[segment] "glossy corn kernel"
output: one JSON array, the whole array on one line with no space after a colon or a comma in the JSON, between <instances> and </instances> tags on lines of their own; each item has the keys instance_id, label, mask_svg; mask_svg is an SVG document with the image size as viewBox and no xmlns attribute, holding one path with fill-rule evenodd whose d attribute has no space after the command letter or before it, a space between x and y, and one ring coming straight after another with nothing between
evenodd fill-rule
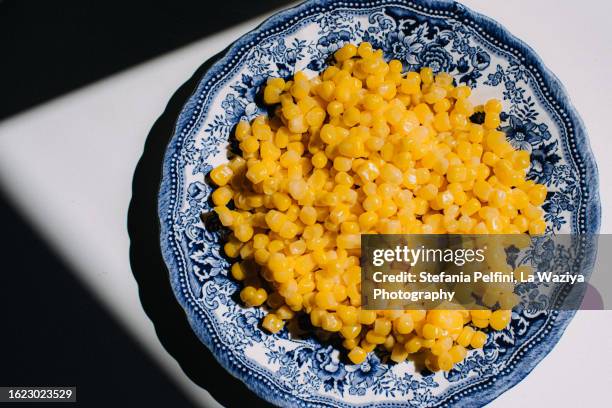
<instances>
[{"instance_id":1,"label":"glossy corn kernel","mask_svg":"<svg viewBox=\"0 0 612 408\"><path fill-rule=\"evenodd\" d=\"M487 340L487 334L481 331L476 331L473 335L471 339L470 344L473 348L482 348L485 344Z\"/></svg>"},{"instance_id":2,"label":"glossy corn kernel","mask_svg":"<svg viewBox=\"0 0 612 408\"><path fill-rule=\"evenodd\" d=\"M511 314L510 310L497 310L493 312L489 321L490 326L495 330L503 330L510 324Z\"/></svg>"},{"instance_id":3,"label":"glossy corn kernel","mask_svg":"<svg viewBox=\"0 0 612 408\"><path fill-rule=\"evenodd\" d=\"M214 183L219 186L225 186L231 179L233 175L233 171L230 166L226 165L221 165L221 166L214 168L210 173L211 178Z\"/></svg>"},{"instance_id":4,"label":"glossy corn kernel","mask_svg":"<svg viewBox=\"0 0 612 408\"><path fill-rule=\"evenodd\" d=\"M246 286L240 293L240 297L243 302L248 306L259 306L263 304L267 299L267 295L266 291L262 288L257 289L257 288L250 286Z\"/></svg>"},{"instance_id":5,"label":"glossy corn kernel","mask_svg":"<svg viewBox=\"0 0 612 408\"><path fill-rule=\"evenodd\" d=\"M272 313L268 313L264 318L263 323L262 321L262 326L271 333L273 333L273 334L278 332L282 329L284 325L284 321L281 319L276 315Z\"/></svg>"},{"instance_id":6,"label":"glossy corn kernel","mask_svg":"<svg viewBox=\"0 0 612 408\"><path fill-rule=\"evenodd\" d=\"M247 276L247 271L244 265L241 263L236 262L232 265L231 269L231 273L233 278L240 281L244 280Z\"/></svg>"},{"instance_id":7,"label":"glossy corn kernel","mask_svg":"<svg viewBox=\"0 0 612 408\"><path fill-rule=\"evenodd\" d=\"M364 348L358 347L354 347L348 354L349 359L350 359L353 364L360 364L366 360L368 352L363 349Z\"/></svg>"}]
</instances>

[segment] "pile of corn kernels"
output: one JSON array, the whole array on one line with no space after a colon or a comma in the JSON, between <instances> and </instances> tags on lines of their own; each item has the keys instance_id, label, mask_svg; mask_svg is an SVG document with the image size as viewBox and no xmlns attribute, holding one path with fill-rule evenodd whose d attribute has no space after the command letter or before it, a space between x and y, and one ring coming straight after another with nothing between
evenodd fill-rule
<instances>
[{"instance_id":1,"label":"pile of corn kernels","mask_svg":"<svg viewBox=\"0 0 612 408\"><path fill-rule=\"evenodd\" d=\"M367 43L345 45L334 54L336 63L312 78L298 71L290 82L279 78L269 79L262 93L266 104L275 106L272 117L258 116L251 124L242 120L234 132L242 152L211 171L210 177L218 186L212 197L219 220L233 232L223 249L229 258L240 258L231 267L232 276L245 284L239 295L247 306L267 305L270 310L261 325L274 334L298 313L307 312L314 327L339 335L351 361L358 365L378 346L390 351L392 360L399 363L418 353L431 371L448 370L464 359L469 347L482 348L488 338L485 330L502 330L510 323L511 310L412 310L374 311L361 309L360 234L424 233L487 234L545 233L542 205L547 195L546 187L525 179L531 160L528 151L515 150L498 129L502 107L499 100L490 100L483 106L472 105L469 86L453 86L453 78L447 73L434 74L430 68L404 73L400 60L384 61L383 53ZM484 122L478 125L469 120L475 112L483 112Z\"/></svg>"}]
</instances>

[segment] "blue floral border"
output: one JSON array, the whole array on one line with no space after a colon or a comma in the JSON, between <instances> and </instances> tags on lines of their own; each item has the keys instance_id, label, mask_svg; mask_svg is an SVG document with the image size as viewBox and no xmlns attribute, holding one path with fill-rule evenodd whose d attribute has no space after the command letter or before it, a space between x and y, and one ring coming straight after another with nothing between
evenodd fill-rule
<instances>
[{"instance_id":1,"label":"blue floral border","mask_svg":"<svg viewBox=\"0 0 612 408\"><path fill-rule=\"evenodd\" d=\"M233 65L244 51L268 34L277 32L282 25L296 21L308 13L329 6L354 6L367 3L373 5L396 4L407 5L421 12L439 16L453 16L474 27L489 40L504 45L504 49L515 54L534 74L544 98L565 114L560 120L569 131L568 147L580 173L581 191L586 203L578 212L577 231L585 233L595 233L599 231L601 209L599 200L597 168L588 141L584 124L571 104L561 83L546 67L534 51L524 43L513 36L497 23L452 1L436 0L408 1L395 0L335 2L331 0L315 0L303 4L273 16L251 32L240 39L225 51L223 56L204 76L178 118L175 132L169 144L163 163L163 175L159 196L160 238L163 255L169 270L178 272L170 274L173 288L181 305L185 308L190 323L197 335L211 350L220 363L261 397L279 405L320 406L338 406L337 402L329 403L319 399L308 401L286 394L260 375L253 371L255 367L243 366L244 362L238 362L218 340L219 335L209 321L209 317L196 307L181 285L183 269L179 255L182 249L172 245L172 235L171 215L176 203L176 198L181 196L181 174L176 169L178 154L184 140L195 130L206 101L206 91L222 78L228 67ZM503 381L487 380L480 384L474 385L440 404L463 406L484 405L520 381L553 348L571 319L574 312L556 312L549 315L547 324L538 341L529 343L525 350L516 350L515 354L522 357L521 364L507 369L513 373L501 372ZM376 404L380 407L398 406L401 404Z\"/></svg>"}]
</instances>

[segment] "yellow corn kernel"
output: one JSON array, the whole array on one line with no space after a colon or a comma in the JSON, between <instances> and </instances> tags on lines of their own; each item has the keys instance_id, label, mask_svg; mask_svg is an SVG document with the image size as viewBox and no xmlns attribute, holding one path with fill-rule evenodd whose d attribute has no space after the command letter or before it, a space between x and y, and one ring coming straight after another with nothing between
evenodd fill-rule
<instances>
[{"instance_id":1,"label":"yellow corn kernel","mask_svg":"<svg viewBox=\"0 0 612 408\"><path fill-rule=\"evenodd\" d=\"M495 113L486 113L485 116L484 127L488 129L495 129L499 127L501 121L500 120L499 114Z\"/></svg>"},{"instance_id":2,"label":"yellow corn kernel","mask_svg":"<svg viewBox=\"0 0 612 408\"><path fill-rule=\"evenodd\" d=\"M326 116L325 112L322 108L318 107L315 107L309 111L305 116L306 121L309 126L314 127L319 127L324 121Z\"/></svg>"},{"instance_id":3,"label":"yellow corn kernel","mask_svg":"<svg viewBox=\"0 0 612 408\"><path fill-rule=\"evenodd\" d=\"M242 242L246 242L250 240L252 237L254 233L254 231L251 225L241 223L241 224L236 225L234 229L234 234L236 238Z\"/></svg>"},{"instance_id":4,"label":"yellow corn kernel","mask_svg":"<svg viewBox=\"0 0 612 408\"><path fill-rule=\"evenodd\" d=\"M344 339L342 343L343 347L348 350L351 350L358 346L359 343L357 338L353 338L351 339Z\"/></svg>"},{"instance_id":5,"label":"yellow corn kernel","mask_svg":"<svg viewBox=\"0 0 612 408\"><path fill-rule=\"evenodd\" d=\"M237 140L240 141L244 140L250 133L251 130L250 125L247 121L241 120L237 125L235 131L235 135Z\"/></svg>"},{"instance_id":6,"label":"yellow corn kernel","mask_svg":"<svg viewBox=\"0 0 612 408\"><path fill-rule=\"evenodd\" d=\"M231 258L234 258L238 256L239 252L242 247L243 243L236 239L230 239L224 246L224 251L227 256Z\"/></svg>"},{"instance_id":7,"label":"yellow corn kernel","mask_svg":"<svg viewBox=\"0 0 612 408\"><path fill-rule=\"evenodd\" d=\"M449 167L446 176L449 183L459 183L464 182L467 178L467 168L462 165L454 165Z\"/></svg>"},{"instance_id":8,"label":"yellow corn kernel","mask_svg":"<svg viewBox=\"0 0 612 408\"><path fill-rule=\"evenodd\" d=\"M390 332L392 328L392 323L388 320L384 318L379 318L375 320L374 325L374 332L376 335L383 336L387 336Z\"/></svg>"},{"instance_id":9,"label":"yellow corn kernel","mask_svg":"<svg viewBox=\"0 0 612 408\"><path fill-rule=\"evenodd\" d=\"M210 173L211 178L214 183L219 186L225 186L231 179L233 175L233 170L227 164L216 167Z\"/></svg>"},{"instance_id":10,"label":"yellow corn kernel","mask_svg":"<svg viewBox=\"0 0 612 408\"><path fill-rule=\"evenodd\" d=\"M364 362L366 360L368 352L362 348L357 346L352 349L348 354L348 358L350 359L353 364L360 364Z\"/></svg>"},{"instance_id":11,"label":"yellow corn kernel","mask_svg":"<svg viewBox=\"0 0 612 408\"><path fill-rule=\"evenodd\" d=\"M503 330L509 325L511 317L511 310L497 310L492 313L489 323L492 328L496 330Z\"/></svg>"},{"instance_id":12,"label":"yellow corn kernel","mask_svg":"<svg viewBox=\"0 0 612 408\"><path fill-rule=\"evenodd\" d=\"M267 298L267 294L265 290L261 288L258 289L252 286L247 286L241 291L240 296L241 300L248 306L251 307L255 306L259 306L265 302Z\"/></svg>"},{"instance_id":13,"label":"yellow corn kernel","mask_svg":"<svg viewBox=\"0 0 612 408\"><path fill-rule=\"evenodd\" d=\"M477 198L484 202L488 201L489 198L493 190L491 186L488 182L481 180L479 180L474 183L473 191Z\"/></svg>"},{"instance_id":14,"label":"yellow corn kernel","mask_svg":"<svg viewBox=\"0 0 612 408\"><path fill-rule=\"evenodd\" d=\"M462 330L456 340L457 344L458 344L464 347L468 347L470 345L475 332L474 329L469 326L464 326Z\"/></svg>"},{"instance_id":15,"label":"yellow corn kernel","mask_svg":"<svg viewBox=\"0 0 612 408\"><path fill-rule=\"evenodd\" d=\"M445 88L437 85L433 85L429 88L429 92L424 95L424 99L428 104L432 105L440 101L446 97L447 92ZM443 111L445 112L446 110L439 111L441 112Z\"/></svg>"},{"instance_id":16,"label":"yellow corn kernel","mask_svg":"<svg viewBox=\"0 0 612 408\"><path fill-rule=\"evenodd\" d=\"M336 313L328 313L322 317L321 322L321 327L325 330L331 332L335 332L339 331L342 327L342 321L337 317Z\"/></svg>"},{"instance_id":17,"label":"yellow corn kernel","mask_svg":"<svg viewBox=\"0 0 612 408\"><path fill-rule=\"evenodd\" d=\"M354 324L350 325L344 325L340 330L340 334L346 339L356 339L359 335L361 331L362 326L359 324Z\"/></svg>"},{"instance_id":18,"label":"yellow corn kernel","mask_svg":"<svg viewBox=\"0 0 612 408\"><path fill-rule=\"evenodd\" d=\"M390 358L391 358L391 360L397 363L400 363L406 360L408 356L408 352L405 348L404 344L398 343L393 346Z\"/></svg>"},{"instance_id":19,"label":"yellow corn kernel","mask_svg":"<svg viewBox=\"0 0 612 408\"><path fill-rule=\"evenodd\" d=\"M411 315L405 314L395 319L394 323L394 327L397 332L401 334L407 334L413 331L414 327L414 323Z\"/></svg>"},{"instance_id":20,"label":"yellow corn kernel","mask_svg":"<svg viewBox=\"0 0 612 408\"><path fill-rule=\"evenodd\" d=\"M535 206L539 206L544 203L547 193L547 188L543 185L537 184L529 190L527 194L529 198L530 203Z\"/></svg>"},{"instance_id":21,"label":"yellow corn kernel","mask_svg":"<svg viewBox=\"0 0 612 408\"><path fill-rule=\"evenodd\" d=\"M385 343L386 339L386 336L379 335L374 332L373 330L369 330L366 334L365 339L368 343L377 345L381 345Z\"/></svg>"},{"instance_id":22,"label":"yellow corn kernel","mask_svg":"<svg viewBox=\"0 0 612 408\"><path fill-rule=\"evenodd\" d=\"M247 276L247 271L243 263L242 263L237 262L232 265L231 269L231 273L233 277L237 280L241 281L244 280Z\"/></svg>"},{"instance_id":23,"label":"yellow corn kernel","mask_svg":"<svg viewBox=\"0 0 612 408\"><path fill-rule=\"evenodd\" d=\"M408 340L405 344L405 348L408 353L413 354L419 351L422 347L422 339L417 336L415 336Z\"/></svg>"},{"instance_id":24,"label":"yellow corn kernel","mask_svg":"<svg viewBox=\"0 0 612 408\"><path fill-rule=\"evenodd\" d=\"M440 354L437 359L437 366L440 370L447 371L451 370L453 365L453 359L449 352L445 352L441 354Z\"/></svg>"},{"instance_id":25,"label":"yellow corn kernel","mask_svg":"<svg viewBox=\"0 0 612 408\"><path fill-rule=\"evenodd\" d=\"M419 74L415 72L408 72L405 77L400 83L400 92L411 95L416 94L420 91L421 78Z\"/></svg>"},{"instance_id":26,"label":"yellow corn kernel","mask_svg":"<svg viewBox=\"0 0 612 408\"><path fill-rule=\"evenodd\" d=\"M432 83L434 79L432 69L428 67L425 67L420 70L420 77L423 84L428 85Z\"/></svg>"},{"instance_id":27,"label":"yellow corn kernel","mask_svg":"<svg viewBox=\"0 0 612 408\"><path fill-rule=\"evenodd\" d=\"M427 184L418 190L417 189L416 196L428 201L432 200L437 197L438 192L438 188L433 184Z\"/></svg>"},{"instance_id":28,"label":"yellow corn kernel","mask_svg":"<svg viewBox=\"0 0 612 408\"><path fill-rule=\"evenodd\" d=\"M316 294L315 299L315 303L319 308L324 309L334 309L337 305L337 301L334 295L331 291L321 291Z\"/></svg>"},{"instance_id":29,"label":"yellow corn kernel","mask_svg":"<svg viewBox=\"0 0 612 408\"><path fill-rule=\"evenodd\" d=\"M256 137L252 136L245 138L239 145L240 148L245 154L254 153L259 149L259 143Z\"/></svg>"},{"instance_id":30,"label":"yellow corn kernel","mask_svg":"<svg viewBox=\"0 0 612 408\"><path fill-rule=\"evenodd\" d=\"M364 325L369 325L373 324L376 319L377 316L375 311L369 310L360 310L358 320L359 318L359 323L363 324Z\"/></svg>"},{"instance_id":31,"label":"yellow corn kernel","mask_svg":"<svg viewBox=\"0 0 612 408\"><path fill-rule=\"evenodd\" d=\"M279 103L280 101L280 96L283 90L284 89L268 84L264 89L264 102L267 104L272 104Z\"/></svg>"},{"instance_id":32,"label":"yellow corn kernel","mask_svg":"<svg viewBox=\"0 0 612 408\"><path fill-rule=\"evenodd\" d=\"M440 328L432 324L428 323L426 323L423 327L422 332L423 330L423 337L426 339L435 339L441 335L441 333Z\"/></svg>"},{"instance_id":33,"label":"yellow corn kernel","mask_svg":"<svg viewBox=\"0 0 612 408\"><path fill-rule=\"evenodd\" d=\"M216 189L212 194L212 199L215 206L225 206L232 200L233 196L233 191L230 186L225 185Z\"/></svg>"},{"instance_id":34,"label":"yellow corn kernel","mask_svg":"<svg viewBox=\"0 0 612 408\"><path fill-rule=\"evenodd\" d=\"M444 112L449 110L451 106L451 102L447 99L445 98L438 101L434 104L434 110L436 113L440 112Z\"/></svg>"},{"instance_id":35,"label":"yellow corn kernel","mask_svg":"<svg viewBox=\"0 0 612 408\"><path fill-rule=\"evenodd\" d=\"M473 335L471 339L470 344L473 348L482 348L485 344L487 340L487 334L481 331L476 331Z\"/></svg>"},{"instance_id":36,"label":"yellow corn kernel","mask_svg":"<svg viewBox=\"0 0 612 408\"><path fill-rule=\"evenodd\" d=\"M351 170L352 166L352 160L351 159L346 157L339 156L334 159L333 164L333 168L338 171L341 172L346 172Z\"/></svg>"},{"instance_id":37,"label":"yellow corn kernel","mask_svg":"<svg viewBox=\"0 0 612 408\"><path fill-rule=\"evenodd\" d=\"M333 100L335 88L335 84L333 81L329 80L324 80L318 87L316 91L319 96L323 99L327 101Z\"/></svg>"},{"instance_id":38,"label":"yellow corn kernel","mask_svg":"<svg viewBox=\"0 0 612 408\"><path fill-rule=\"evenodd\" d=\"M389 60L388 66L389 64L389 70L392 72L400 73L403 69L403 65L401 61L395 59L390 61Z\"/></svg>"},{"instance_id":39,"label":"yellow corn kernel","mask_svg":"<svg viewBox=\"0 0 612 408\"><path fill-rule=\"evenodd\" d=\"M346 326L353 326L358 322L359 312L355 307L351 306L344 305L340 305L337 310L337 314Z\"/></svg>"},{"instance_id":40,"label":"yellow corn kernel","mask_svg":"<svg viewBox=\"0 0 612 408\"><path fill-rule=\"evenodd\" d=\"M500 100L496 99L491 99L484 105L484 109L486 113L488 113L499 114L502 110L502 105Z\"/></svg>"},{"instance_id":41,"label":"yellow corn kernel","mask_svg":"<svg viewBox=\"0 0 612 408\"><path fill-rule=\"evenodd\" d=\"M333 117L337 117L341 115L344 111L344 107L342 103L338 101L333 101L328 104L326 109L328 114Z\"/></svg>"},{"instance_id":42,"label":"yellow corn kernel","mask_svg":"<svg viewBox=\"0 0 612 408\"><path fill-rule=\"evenodd\" d=\"M433 120L433 124L435 128L438 132L445 132L451 130L452 126L451 125L450 118L447 112L439 112L434 116Z\"/></svg>"},{"instance_id":43,"label":"yellow corn kernel","mask_svg":"<svg viewBox=\"0 0 612 408\"><path fill-rule=\"evenodd\" d=\"M290 197L286 194L284 193L277 192L272 195L272 199L275 206L279 211L287 211L287 210L290 206L292 201Z\"/></svg>"},{"instance_id":44,"label":"yellow corn kernel","mask_svg":"<svg viewBox=\"0 0 612 408\"><path fill-rule=\"evenodd\" d=\"M544 220L540 219L536 219L530 221L528 230L530 235L543 235L546 229L546 224Z\"/></svg>"},{"instance_id":45,"label":"yellow corn kernel","mask_svg":"<svg viewBox=\"0 0 612 408\"><path fill-rule=\"evenodd\" d=\"M284 325L284 321L281 319L276 315L272 313L268 313L264 318L262 325L263 327L271 333L277 333L282 329Z\"/></svg>"},{"instance_id":46,"label":"yellow corn kernel","mask_svg":"<svg viewBox=\"0 0 612 408\"><path fill-rule=\"evenodd\" d=\"M541 208L528 204L526 207L521 210L521 213L530 220L534 220L541 219L543 212Z\"/></svg>"},{"instance_id":47,"label":"yellow corn kernel","mask_svg":"<svg viewBox=\"0 0 612 408\"><path fill-rule=\"evenodd\" d=\"M352 58L357 55L357 48L355 45L351 44L347 44L334 53L334 57L337 61L341 62L349 59Z\"/></svg>"},{"instance_id":48,"label":"yellow corn kernel","mask_svg":"<svg viewBox=\"0 0 612 408\"><path fill-rule=\"evenodd\" d=\"M528 151L522 150L512 152L511 160L514 168L518 170L528 169L530 165L530 155Z\"/></svg>"},{"instance_id":49,"label":"yellow corn kernel","mask_svg":"<svg viewBox=\"0 0 612 408\"><path fill-rule=\"evenodd\" d=\"M453 343L453 339L447 336L448 337L443 337L435 341L436 342L432 345L431 350L432 354L437 355L439 356L448 351L452 347Z\"/></svg>"}]
</instances>

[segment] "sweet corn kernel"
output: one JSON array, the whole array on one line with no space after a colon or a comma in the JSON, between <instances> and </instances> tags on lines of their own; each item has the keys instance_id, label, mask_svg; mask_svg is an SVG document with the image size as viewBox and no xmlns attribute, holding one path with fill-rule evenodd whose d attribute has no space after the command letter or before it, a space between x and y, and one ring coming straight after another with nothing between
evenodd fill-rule
<instances>
[{"instance_id":1,"label":"sweet corn kernel","mask_svg":"<svg viewBox=\"0 0 612 408\"><path fill-rule=\"evenodd\" d=\"M470 344L473 348L482 348L485 344L487 340L487 334L481 331L476 331L473 335L471 339Z\"/></svg>"},{"instance_id":2,"label":"sweet corn kernel","mask_svg":"<svg viewBox=\"0 0 612 408\"><path fill-rule=\"evenodd\" d=\"M503 330L510 324L511 314L510 310L497 310L492 313L489 323L492 328L496 330Z\"/></svg>"},{"instance_id":3,"label":"sweet corn kernel","mask_svg":"<svg viewBox=\"0 0 612 408\"><path fill-rule=\"evenodd\" d=\"M367 356L367 351L360 347L354 347L348 354L349 359L355 364L360 364L362 363L366 360Z\"/></svg>"},{"instance_id":4,"label":"sweet corn kernel","mask_svg":"<svg viewBox=\"0 0 612 408\"><path fill-rule=\"evenodd\" d=\"M272 313L270 313L265 316L263 321L262 326L271 333L277 333L282 329L284 325L284 321L281 319L276 315Z\"/></svg>"},{"instance_id":5,"label":"sweet corn kernel","mask_svg":"<svg viewBox=\"0 0 612 408\"><path fill-rule=\"evenodd\" d=\"M217 167L210 172L211 179L216 185L221 186L225 186L231 179L233 175L233 170L227 165L222 165Z\"/></svg>"}]
</instances>

